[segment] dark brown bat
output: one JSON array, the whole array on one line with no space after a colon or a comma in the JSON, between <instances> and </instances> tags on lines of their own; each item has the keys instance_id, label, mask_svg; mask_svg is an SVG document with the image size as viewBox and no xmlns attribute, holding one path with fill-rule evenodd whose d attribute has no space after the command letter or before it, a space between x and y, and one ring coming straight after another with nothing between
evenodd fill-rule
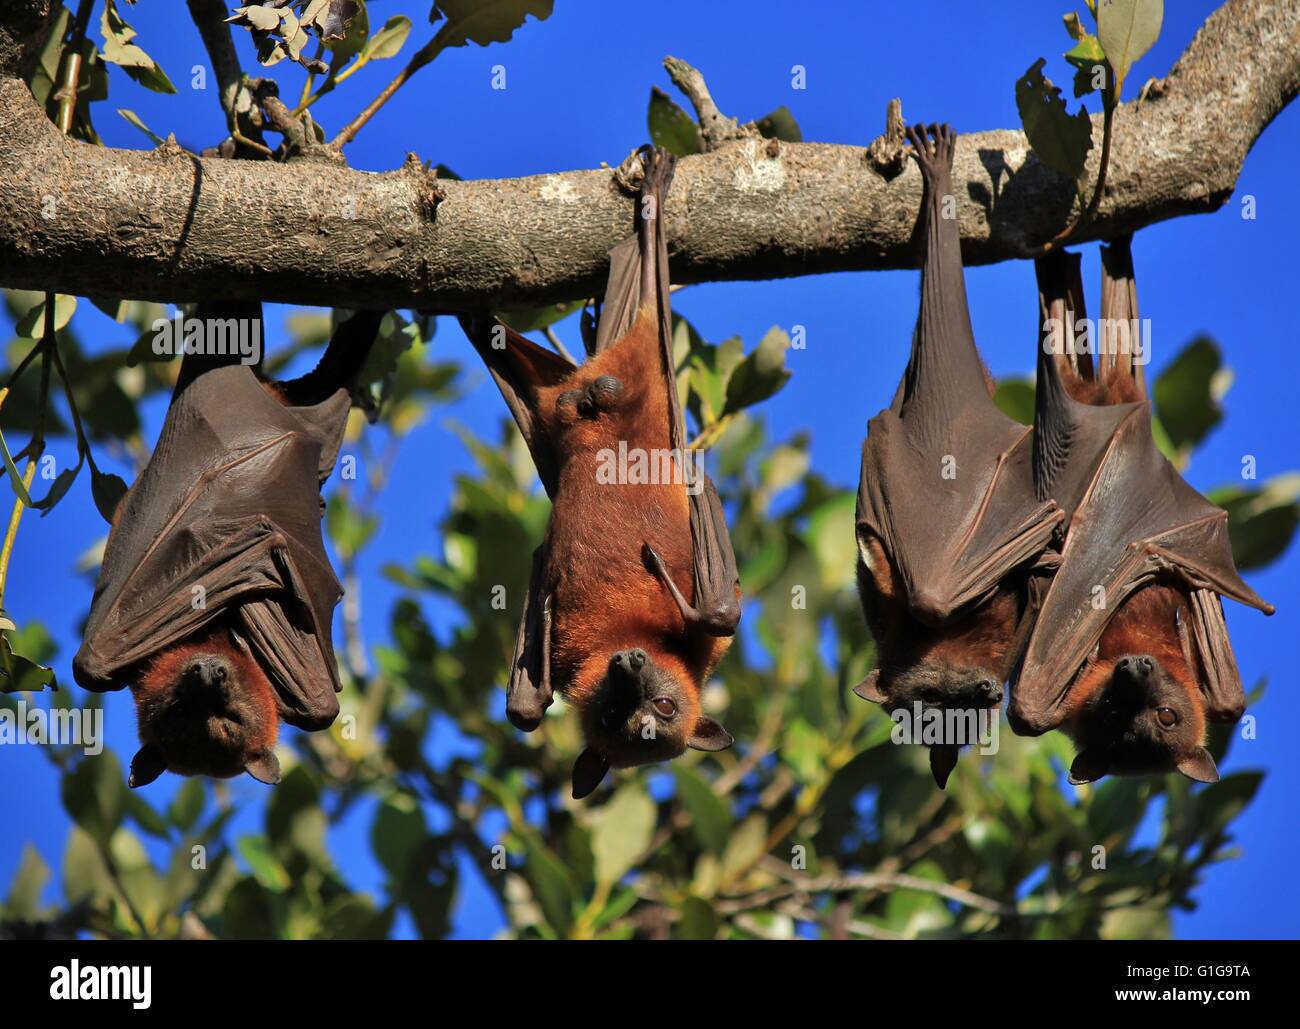
<instances>
[{"instance_id":1,"label":"dark brown bat","mask_svg":"<svg viewBox=\"0 0 1300 1029\"><path fill-rule=\"evenodd\" d=\"M588 358L580 367L520 336L493 319L464 317L461 324L492 373L524 437L553 506L546 537L535 556L508 685L507 710L512 723L525 731L535 730L558 688L579 713L587 745L573 769L573 796L580 799L595 789L609 769L671 759L689 747L713 752L732 745L732 736L701 710L700 689L730 644L740 616L738 575L720 500L708 476L690 467L672 357L667 250L662 213L674 166L673 155L647 147L635 235L612 249L608 286ZM601 470L619 452L647 456L657 473L650 482L612 481Z\"/></svg>"},{"instance_id":2,"label":"dark brown bat","mask_svg":"<svg viewBox=\"0 0 1300 1029\"><path fill-rule=\"evenodd\" d=\"M1061 255L1039 261L1040 311L1046 332L1039 350L1035 432L1035 473L1040 495L1054 497L1068 516L1060 564L1040 605L1008 713L1015 731L1032 736L1062 726L1080 748L1069 773L1072 783L1090 782L1109 774L1181 773L1198 781L1217 781L1218 772L1204 742L1207 720L1236 722L1246 701L1222 613L1221 595L1273 613L1240 577L1232 560L1225 513L1191 488L1155 446L1142 363L1133 359L1139 317L1128 238L1102 249L1101 328L1082 353L1072 357L1075 323L1084 316L1077 256Z\"/></svg>"},{"instance_id":3,"label":"dark brown bat","mask_svg":"<svg viewBox=\"0 0 1300 1029\"><path fill-rule=\"evenodd\" d=\"M262 782L277 783L280 771L273 750L280 720L310 731L328 727L337 715L339 683L331 638L332 609L343 594L323 547L320 488L335 464L350 405L349 391L341 386L360 370L383 314L367 311L340 325L316 371L287 383L267 383L235 357L187 354L153 456L115 513L81 647L73 661L75 679L86 689L102 691L133 687L142 746L132 762L131 786L145 785L164 771L225 777L247 771ZM232 317L260 319L260 305L201 305L197 315L207 326Z\"/></svg>"},{"instance_id":4,"label":"dark brown bat","mask_svg":"<svg viewBox=\"0 0 1300 1029\"><path fill-rule=\"evenodd\" d=\"M865 616L879 649L878 666L854 692L893 711L915 708L996 709L1028 628L1027 583L1062 518L1054 503L1036 498L1032 484L1030 430L1003 414L992 401L993 384L976 348L967 308L951 172L956 136L948 126L917 127L907 131L926 186L920 226L925 241L920 310L911 356L891 406L870 421L863 451L856 519L859 588ZM956 744L931 747L931 768L942 788L958 757Z\"/></svg>"}]
</instances>

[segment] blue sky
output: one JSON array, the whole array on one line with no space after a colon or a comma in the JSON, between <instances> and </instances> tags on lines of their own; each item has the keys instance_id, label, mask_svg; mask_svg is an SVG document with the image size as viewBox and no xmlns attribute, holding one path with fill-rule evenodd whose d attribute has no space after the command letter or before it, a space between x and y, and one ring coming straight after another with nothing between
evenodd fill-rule
<instances>
[{"instance_id":1,"label":"blue sky","mask_svg":"<svg viewBox=\"0 0 1300 1029\"><path fill-rule=\"evenodd\" d=\"M615 164L646 138L645 113L651 84L672 91L660 62L669 53L703 69L721 109L746 120L787 104L809 141L864 144L882 131L886 102L899 95L907 120L947 120L960 132L1018 125L1012 84L1041 55L1057 82L1068 82L1060 15L1070 7L1028 2L978 5L951 2L775 4L770 2L619 4L559 0L550 20L526 25L509 45L447 51L378 114L346 152L354 168L394 169L409 150L472 178L496 178ZM1161 223L1141 232L1133 243L1143 315L1153 320L1155 373L1202 331L1218 340L1235 374L1225 418L1198 453L1186 476L1202 491L1236 480L1243 455L1255 455L1261 480L1300 465L1294 441L1298 330L1283 303L1300 226L1293 158L1300 150L1300 110L1293 105L1271 125L1248 158L1233 198L1218 213ZM810 431L814 468L835 483L854 485L865 421L889 401L906 357L919 292L916 272L826 274L767 283L709 284L680 292L674 305L712 341L739 333L751 347L771 325L807 327L807 349L789 352L794 378L764 409L775 438ZM1279 611L1272 619L1229 604L1228 619L1245 681L1269 680L1268 693L1256 708L1257 740L1237 742L1224 770L1265 768L1265 785L1237 827L1241 858L1209 870L1197 911L1175 918L1180 936L1296 936L1300 926L1300 894L1288 887L1297 839L1296 798L1300 781L1291 735L1300 725L1300 701L1294 687L1300 604L1294 546L1280 562L1248 579ZM454 418L481 433L495 431L501 403L456 327L444 322L435 341L436 357L465 361L470 394L415 431L397 460L386 521L363 566L364 621L370 640L384 640L393 590L376 573L381 564L439 548L434 529L446 504L453 475L471 463L443 419ZM51 516L24 520L5 604L20 621L42 620L63 646L57 667L64 682L92 583L74 570L77 558L103 534L85 475ZM159 134L172 130L191 148L213 144L224 132L214 91L192 91L190 68L206 59L182 3L153 3L126 10L144 45L182 91L159 97L114 74L110 102L97 107L97 127L112 146L149 146L113 109L130 107ZM995 375L1027 374L1032 370L1035 299L1032 266L1021 261L967 271L976 337ZM0 885L8 883L27 839L57 868L67 830L54 776L33 748L6 748L0 811L9 830L0 841ZM1210 0L1167 4L1163 37L1132 73L1133 84L1167 72L1215 4ZM374 95L399 66L392 61L374 63L318 106L320 121L334 130ZM337 860L361 886L376 886L379 874L368 854L368 820L357 814L332 837ZM487 895L470 880L456 923L459 936L491 934L501 922ZM130 700L121 694L108 699L108 742L129 757L135 732ZM91 349L125 343L125 331L83 304L77 325ZM428 37L423 4L372 3L376 22L397 9L414 16L411 49ZM297 95L302 73L283 64L275 70L287 94ZM280 343L285 307L268 309L269 344ZM1088 246L1084 266L1088 289L1096 295L1096 247ZM248 780L233 784L236 797L256 802L263 788ZM1246 193L1257 199L1258 218L1243 220L1239 202ZM257 826L261 805L249 803L236 825ZM490 89L494 65L506 67L507 89ZM791 89L792 66L805 67L807 89ZM151 434L162 418L157 404L148 410ZM436 623L445 625L449 612L430 606Z\"/></svg>"}]
</instances>

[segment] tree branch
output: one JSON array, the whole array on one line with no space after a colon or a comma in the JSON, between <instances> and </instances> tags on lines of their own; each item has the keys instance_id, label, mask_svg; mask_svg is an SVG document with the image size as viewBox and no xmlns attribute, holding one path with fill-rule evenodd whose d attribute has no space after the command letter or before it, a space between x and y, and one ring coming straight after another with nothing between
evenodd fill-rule
<instances>
[{"instance_id":1,"label":"tree branch","mask_svg":"<svg viewBox=\"0 0 1300 1029\"><path fill-rule=\"evenodd\" d=\"M0 78L0 180L11 185L0 193L0 283L13 287L177 301L217 296L322 305L454 309L526 307L595 295L607 272L607 250L632 227L632 198L616 186L608 169L499 180L437 182L416 164L376 175L323 164L196 160L180 154L103 149L61 138L17 78ZM827 271L914 267L918 257L912 236L921 192L920 173L909 164L892 180L880 174L862 146L784 143L772 157L760 140L742 139L682 160L667 210L673 277L678 282L767 278ZM1118 108L1107 190L1080 240L1109 238L1170 217L1215 210L1227 201L1253 141L1300 90L1300 5L1291 0L1229 0L1209 19L1166 79L1144 99ZM1073 186L1034 159L1019 131L995 130L962 136L954 170L966 261L978 264L1017 258L1034 242L1051 237L1069 217ZM22 16L39 3L21 0L0 12L0 62ZM56 217L43 217L42 197L54 197Z\"/></svg>"}]
</instances>

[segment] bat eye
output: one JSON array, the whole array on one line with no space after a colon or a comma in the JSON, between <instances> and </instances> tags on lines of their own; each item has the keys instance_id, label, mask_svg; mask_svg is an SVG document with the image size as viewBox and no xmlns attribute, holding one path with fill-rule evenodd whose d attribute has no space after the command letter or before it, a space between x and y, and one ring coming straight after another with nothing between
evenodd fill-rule
<instances>
[{"instance_id":1,"label":"bat eye","mask_svg":"<svg viewBox=\"0 0 1300 1029\"><path fill-rule=\"evenodd\" d=\"M671 718L675 715L677 708L675 702L671 699L667 697L658 697L653 700L653 705L657 713L664 718Z\"/></svg>"},{"instance_id":2,"label":"bat eye","mask_svg":"<svg viewBox=\"0 0 1300 1029\"><path fill-rule=\"evenodd\" d=\"M1178 723L1179 719L1177 714L1171 707L1161 707L1156 709L1156 715L1157 719L1162 726L1166 728L1172 728Z\"/></svg>"}]
</instances>

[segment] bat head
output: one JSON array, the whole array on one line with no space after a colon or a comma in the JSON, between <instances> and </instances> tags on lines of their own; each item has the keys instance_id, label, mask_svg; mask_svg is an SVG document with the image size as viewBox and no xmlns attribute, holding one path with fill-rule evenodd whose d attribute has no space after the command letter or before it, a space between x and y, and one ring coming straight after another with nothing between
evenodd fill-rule
<instances>
[{"instance_id":1,"label":"bat head","mask_svg":"<svg viewBox=\"0 0 1300 1029\"><path fill-rule=\"evenodd\" d=\"M133 689L137 707L139 733L143 746L132 761L130 786L145 786L166 770L183 775L203 775L224 778L247 772L263 783L277 784L281 773L273 750L278 732L278 712L272 686L251 655L230 633L220 630L201 639L182 644L154 658Z\"/></svg>"},{"instance_id":2,"label":"bat head","mask_svg":"<svg viewBox=\"0 0 1300 1029\"><path fill-rule=\"evenodd\" d=\"M1206 723L1204 709L1194 684L1189 685L1157 657L1146 653L1125 655L1110 661L1098 662L1086 669L1077 687L1085 698L1077 705L1065 727L1080 749L1070 769L1070 781L1075 785L1095 781L1107 774L1128 775L1158 774L1176 770L1198 782L1215 782L1219 777L1215 762L1203 745Z\"/></svg>"},{"instance_id":3,"label":"bat head","mask_svg":"<svg viewBox=\"0 0 1300 1029\"><path fill-rule=\"evenodd\" d=\"M667 760L680 755L688 748L715 752L731 746L734 739L718 722L702 714L699 695L684 665L669 655L654 656L646 650L635 646L612 654L604 677L589 692L581 707L583 728L587 747L574 765L573 796L579 800L594 790L611 767L623 768Z\"/></svg>"},{"instance_id":4,"label":"bat head","mask_svg":"<svg viewBox=\"0 0 1300 1029\"><path fill-rule=\"evenodd\" d=\"M901 581L879 541L870 535L861 542L857 571L860 596L866 620L877 644L878 667L853 690L860 697L883 706L887 713L932 709L971 711L995 710L1001 705L1017 626L1023 608L1024 588L1019 581L1000 586L988 600L942 625L918 619L905 602ZM956 762L957 745L932 748L931 768L941 789Z\"/></svg>"}]
</instances>

